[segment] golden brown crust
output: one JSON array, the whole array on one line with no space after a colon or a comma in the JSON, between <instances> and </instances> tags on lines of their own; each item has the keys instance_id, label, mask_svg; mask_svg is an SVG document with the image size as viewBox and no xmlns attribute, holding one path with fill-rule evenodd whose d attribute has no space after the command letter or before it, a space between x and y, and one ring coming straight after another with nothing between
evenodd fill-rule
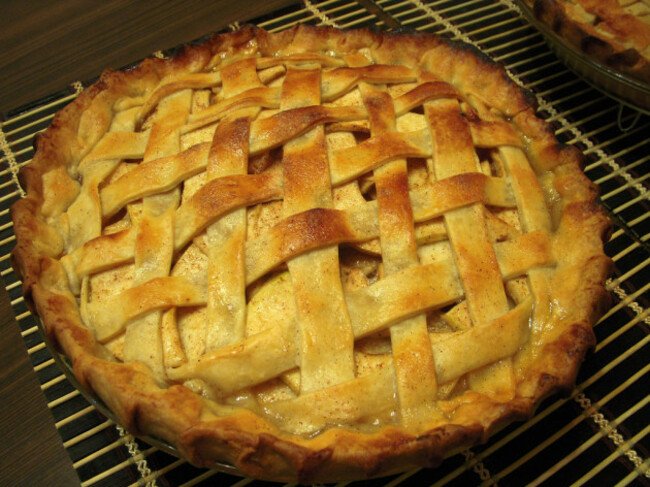
<instances>
[{"instance_id":1,"label":"golden brown crust","mask_svg":"<svg viewBox=\"0 0 650 487\"><path fill-rule=\"evenodd\" d=\"M214 37L203 46L184 49L171 60L149 59L127 72L109 72L55 117L52 126L37 141L34 162L20 173L28 196L11 207L18 243L11 257L22 277L24 293L43 322L49 338L72 359L75 374L80 383L107 404L125 427L137 434L151 434L177 446L180 452L196 465L208 467L217 461L231 463L244 473L255 477L310 482L377 476L415 466L434 466L460 449L486 440L488 435L509 422L529 416L546 395L572 387L580 363L594 342L591 325L602 312L605 293L603 283L609 272L609 260L603 255L602 244L609 223L595 202L596 192L579 168L580 160L575 150L559 147L547 125L535 118L530 97L515 86L502 69L468 49L430 35L379 34L366 31L343 32L327 28L298 27L275 35L252 28ZM350 53L371 47L380 62L414 67L420 64L467 95L505 114L530 142L528 153L537 173L553 172L555 189L560 196L549 210L556 228L553 244L558 266L554 279L559 295L559 305L569 313L544 334L542 348L534 351L535 359L518 382L515 397L505 402L477 393L466 393L442 406L454 411L453 422L415 433L391 425L369 434L334 426L310 438L285 432L257 414L240 409L222 417L212 403L180 385L161 387L154 374L143 364L117 362L85 327L63 266L58 260L64 253L64 239L45 220L61 210L55 207L44 216L44 181L48 172L57 171L56 184L74 193L80 161L108 129L113 105L124 96L135 97L151 90L166 76L195 72L207 66L214 54L257 50L263 55L300 51ZM304 225L303 239L352 238L350 228L336 220L340 228L327 228L336 235L324 235L318 216L334 221L329 210L319 210ZM389 175L386 190L396 191L407 181ZM395 213L409 213L411 209L399 206L388 210ZM282 130L301 131L288 124ZM561 301L569 297L573 304Z\"/></svg>"},{"instance_id":2,"label":"golden brown crust","mask_svg":"<svg viewBox=\"0 0 650 487\"><path fill-rule=\"evenodd\" d=\"M650 84L650 59L648 53L650 42L650 27L641 20L630 13L616 0L535 0L530 2L533 6L534 15L574 48L582 52L597 62Z\"/></svg>"}]
</instances>

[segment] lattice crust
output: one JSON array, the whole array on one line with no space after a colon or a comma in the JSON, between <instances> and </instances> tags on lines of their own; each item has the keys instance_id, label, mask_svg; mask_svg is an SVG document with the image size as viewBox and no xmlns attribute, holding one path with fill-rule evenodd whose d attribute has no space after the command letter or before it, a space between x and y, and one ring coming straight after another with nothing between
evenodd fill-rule
<instances>
[{"instance_id":1,"label":"lattice crust","mask_svg":"<svg viewBox=\"0 0 650 487\"><path fill-rule=\"evenodd\" d=\"M533 8L537 18L548 25L572 46L588 55L598 62L632 76L650 84L650 0L526 0Z\"/></svg>"},{"instance_id":2,"label":"lattice crust","mask_svg":"<svg viewBox=\"0 0 650 487\"><path fill-rule=\"evenodd\" d=\"M575 150L559 147L526 98L497 67L466 48L426 35L408 36L302 27L275 35L251 28L214 38L204 45L187 49L171 60L150 59L128 72L109 72L60 114L39 142L33 164L21 173L29 196L12 207L18 241L13 257L24 278L24 288L52 337L72 359L78 380L103 399L132 431L156 435L174 444L196 465L228 460L250 475L311 481L374 475L437 461L481 439L506 422L530 414L540 399L560 387L570 387L585 351L593 342L591 325L600 312L608 263L601 246L608 223L594 202L595 192L580 171Z\"/></svg>"}]
</instances>

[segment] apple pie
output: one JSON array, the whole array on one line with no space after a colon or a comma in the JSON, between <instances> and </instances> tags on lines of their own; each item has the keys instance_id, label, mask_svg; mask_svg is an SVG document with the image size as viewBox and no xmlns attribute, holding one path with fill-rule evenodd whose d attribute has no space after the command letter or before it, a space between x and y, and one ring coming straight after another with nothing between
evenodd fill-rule
<instances>
[{"instance_id":1,"label":"apple pie","mask_svg":"<svg viewBox=\"0 0 650 487\"><path fill-rule=\"evenodd\" d=\"M399 34L300 26L274 35L251 26L182 50L171 59L149 58L130 70L107 72L56 116L50 128L37 139L35 157L19 174L27 195L11 207L17 242L12 258L23 280L24 293L52 341L71 360L78 383L103 401L130 432L162 438L198 467L225 461L251 477L308 482L363 478L439 463L446 457L481 441L511 421L528 418L544 396L573 387L580 362L594 342L592 327L608 302L604 284L611 263L602 250L610 224L597 202L597 191L582 173L579 150L558 144L550 127L535 116L534 99L512 81L503 69L469 47L427 34Z\"/></svg>"}]
</instances>

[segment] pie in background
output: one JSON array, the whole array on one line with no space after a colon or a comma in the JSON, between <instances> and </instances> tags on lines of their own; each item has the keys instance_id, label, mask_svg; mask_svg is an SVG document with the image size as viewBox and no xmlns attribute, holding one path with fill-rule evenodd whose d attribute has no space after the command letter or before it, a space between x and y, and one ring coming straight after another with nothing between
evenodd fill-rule
<instances>
[{"instance_id":1,"label":"pie in background","mask_svg":"<svg viewBox=\"0 0 650 487\"><path fill-rule=\"evenodd\" d=\"M11 258L22 277L24 294L53 342L71 359L78 382L102 400L131 432L162 438L198 467L226 461L252 477L308 482L363 478L439 463L442 459L481 441L508 423L529 417L544 397L573 386L580 362L594 342L592 327L608 302L604 284L611 263L602 250L610 225L596 200L597 190L582 173L579 150L558 144L549 125L535 117L534 99L509 79L503 69L467 46L427 34L392 34L299 26L275 35L253 27L213 37L203 45L187 47L171 59L147 59L129 71L109 71L56 116L50 128L37 139L35 159L20 174L27 196L12 207L17 243Z\"/></svg>"},{"instance_id":2,"label":"pie in background","mask_svg":"<svg viewBox=\"0 0 650 487\"><path fill-rule=\"evenodd\" d=\"M607 67L633 77L650 85L650 1L646 0L525 0L532 7L535 17L549 27L568 44L593 60Z\"/></svg>"}]
</instances>

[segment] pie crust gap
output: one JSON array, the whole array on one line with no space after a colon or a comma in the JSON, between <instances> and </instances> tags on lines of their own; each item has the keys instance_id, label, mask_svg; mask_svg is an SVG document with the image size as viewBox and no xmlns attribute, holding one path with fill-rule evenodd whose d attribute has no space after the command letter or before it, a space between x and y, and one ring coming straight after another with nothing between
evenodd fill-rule
<instances>
[{"instance_id":1,"label":"pie crust gap","mask_svg":"<svg viewBox=\"0 0 650 487\"><path fill-rule=\"evenodd\" d=\"M208 467L222 461L253 477L311 482L366 478L440 463L444 458L481 441L510 422L530 417L543 397L573 387L580 362L594 342L592 326L608 305L604 283L611 265L602 248L611 226L596 202L597 189L583 175L579 150L558 144L550 127L535 116L534 99L508 79L503 69L469 47L427 34L397 34L300 26L275 34L251 27L213 37L203 45L187 47L170 59L148 59L128 71L108 71L55 117L51 127L37 139L34 160L19 173L27 195L11 207L17 243L11 257L23 280L24 295L54 344L71 359L79 384L103 401L131 433L164 439L195 465Z\"/></svg>"}]
</instances>

